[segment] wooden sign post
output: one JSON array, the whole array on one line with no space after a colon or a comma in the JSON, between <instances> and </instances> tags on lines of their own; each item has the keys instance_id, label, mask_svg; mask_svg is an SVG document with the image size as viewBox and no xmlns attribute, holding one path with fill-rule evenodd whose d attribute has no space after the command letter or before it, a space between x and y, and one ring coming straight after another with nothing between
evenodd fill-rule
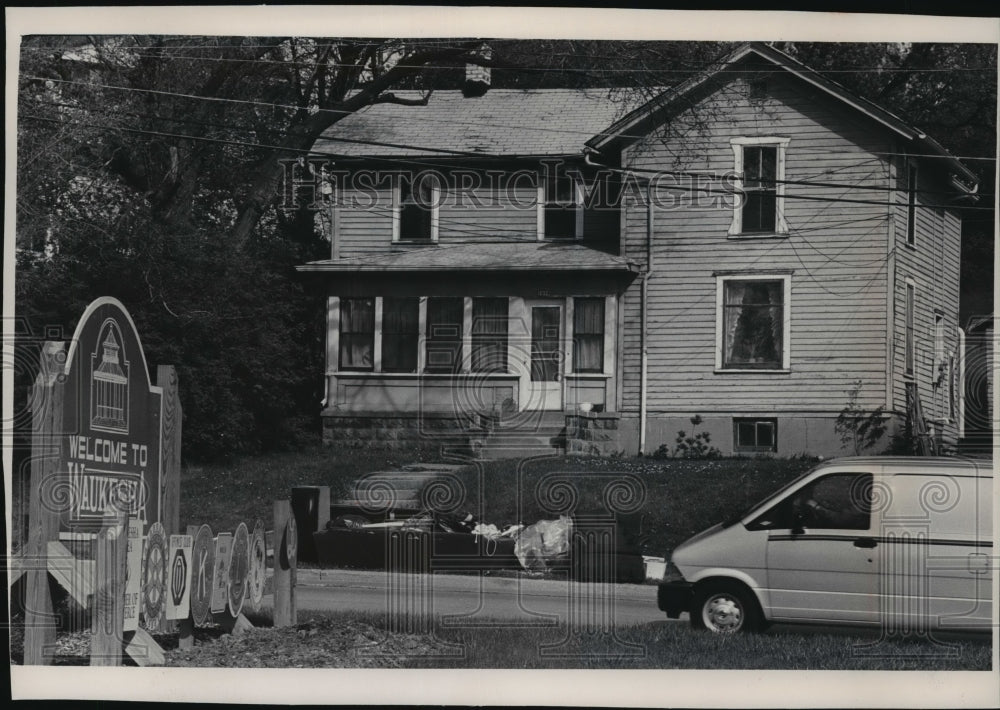
<instances>
[{"instance_id":1,"label":"wooden sign post","mask_svg":"<svg viewBox=\"0 0 1000 710\"><path fill-rule=\"evenodd\" d=\"M92 629L90 666L121 666L125 593L127 569L127 517L123 510L101 530L94 542L94 556L96 573Z\"/></svg>"},{"instance_id":2,"label":"wooden sign post","mask_svg":"<svg viewBox=\"0 0 1000 710\"><path fill-rule=\"evenodd\" d=\"M275 538L274 565L274 627L294 626L297 622L297 614L295 594L296 554L297 536L290 502L286 500L275 501L273 510Z\"/></svg>"},{"instance_id":3,"label":"wooden sign post","mask_svg":"<svg viewBox=\"0 0 1000 710\"><path fill-rule=\"evenodd\" d=\"M26 593L25 602L24 665L51 665L55 650L56 625L48 579L49 554L48 545L57 538L60 512L56 484L59 478L60 462L60 441L63 431L63 411L65 380L62 373L66 355L64 343L49 341L43 348L40 371L33 388L32 454L30 482L29 529L24 557Z\"/></svg>"}]
</instances>

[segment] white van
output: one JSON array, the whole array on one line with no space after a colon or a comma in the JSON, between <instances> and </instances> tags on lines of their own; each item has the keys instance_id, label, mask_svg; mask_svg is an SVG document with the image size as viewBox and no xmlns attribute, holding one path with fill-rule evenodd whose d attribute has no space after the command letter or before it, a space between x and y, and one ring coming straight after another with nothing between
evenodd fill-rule
<instances>
[{"instance_id":1,"label":"white van","mask_svg":"<svg viewBox=\"0 0 1000 710\"><path fill-rule=\"evenodd\" d=\"M692 626L723 633L760 630L772 622L882 625L888 632L915 633L937 629L991 630L991 571L993 556L991 462L948 458L873 457L836 459L821 464L740 515L699 533L676 548L658 591L658 605L671 619L689 611Z\"/></svg>"}]
</instances>

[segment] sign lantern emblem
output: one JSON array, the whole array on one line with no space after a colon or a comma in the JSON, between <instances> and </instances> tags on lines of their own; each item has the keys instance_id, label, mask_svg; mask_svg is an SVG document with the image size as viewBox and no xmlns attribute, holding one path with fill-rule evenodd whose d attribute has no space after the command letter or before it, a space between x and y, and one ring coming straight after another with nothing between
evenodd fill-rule
<instances>
[{"instance_id":1,"label":"sign lantern emblem","mask_svg":"<svg viewBox=\"0 0 1000 710\"><path fill-rule=\"evenodd\" d=\"M129 430L129 361L124 357L123 342L117 321L109 317L103 322L98 341L99 354L96 350L91 356L92 375L91 380L91 429L127 434Z\"/></svg>"}]
</instances>

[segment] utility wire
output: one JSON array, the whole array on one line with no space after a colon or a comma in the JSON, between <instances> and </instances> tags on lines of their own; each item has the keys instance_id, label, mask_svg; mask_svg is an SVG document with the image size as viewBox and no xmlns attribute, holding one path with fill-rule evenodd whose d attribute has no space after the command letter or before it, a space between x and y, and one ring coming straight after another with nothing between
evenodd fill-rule
<instances>
[{"instance_id":1,"label":"utility wire","mask_svg":"<svg viewBox=\"0 0 1000 710\"><path fill-rule=\"evenodd\" d=\"M26 119L65 125L72 125L121 131L142 135L256 148L262 148L303 155L334 157L327 153L323 153L313 150L210 137L178 133L172 133L127 127L76 121L66 121L56 118L28 114L21 116ZM827 202L836 202L858 204L887 205L896 204L881 201L845 198L828 198L820 196L785 194L783 199L794 199ZM668 190L705 194L736 195L733 190L722 190L704 187L691 187L671 185ZM953 206L949 205L932 205L916 204L916 208L931 209ZM982 207L962 206L963 210L992 210L992 207ZM385 159L386 162L406 164L414 161L395 159ZM492 157L511 157L509 156L494 156L472 153L471 157L481 158ZM661 171L661 174L670 174L669 171Z\"/></svg>"},{"instance_id":2,"label":"utility wire","mask_svg":"<svg viewBox=\"0 0 1000 710\"><path fill-rule=\"evenodd\" d=\"M309 108L291 104L283 104L231 98L203 96L177 92L110 85L97 83L28 75L21 78L31 80L92 87L97 88L160 95L186 99L247 105L255 107L277 108L295 111L310 110ZM475 122L427 117L414 115L407 120L458 125L469 127L510 128L527 131L583 135L590 137L601 134L590 131L534 126L523 126L493 123L479 121ZM995 161L996 157L922 154L881 151L872 151L877 155L940 159ZM350 115L358 112L340 109L316 108L316 112ZM444 150L417 146L409 146L410 149L432 152L441 152ZM640 139L647 136L643 135L620 134L620 137L628 139ZM335 140L348 141L331 136L320 136L325 140ZM715 122L733 123L734 121L717 118ZM852 153L852 151L831 151L825 153ZM745 122L754 122L752 118Z\"/></svg>"}]
</instances>

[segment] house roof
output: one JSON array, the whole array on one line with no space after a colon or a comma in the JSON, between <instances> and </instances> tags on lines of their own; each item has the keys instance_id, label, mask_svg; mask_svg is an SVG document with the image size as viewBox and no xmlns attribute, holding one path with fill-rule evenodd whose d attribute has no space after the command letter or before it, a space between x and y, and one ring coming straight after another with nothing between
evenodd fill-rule
<instances>
[{"instance_id":1,"label":"house roof","mask_svg":"<svg viewBox=\"0 0 1000 710\"><path fill-rule=\"evenodd\" d=\"M852 93L789 56L763 43L745 43L698 75L661 92L606 89L491 89L481 96L467 98L459 91L434 91L424 106L383 103L372 105L351 114L326 130L311 150L337 157L360 158L415 158L580 156L586 149L596 151L624 144L641 136L674 103L732 65L754 59L767 61L846 105L902 138L915 155L928 154L944 158L958 189L974 194L977 177L936 141L888 111ZM418 99L423 95L417 91L397 91L399 98ZM640 101L641 93L656 95L652 100Z\"/></svg>"},{"instance_id":2,"label":"house roof","mask_svg":"<svg viewBox=\"0 0 1000 710\"><path fill-rule=\"evenodd\" d=\"M763 43L753 42L742 45L701 73L667 90L652 100L623 116L612 125L587 141L587 147L598 151L612 144L631 139L642 133L646 125L674 103L732 65L754 57L768 61L865 115L915 145L915 153L924 152L948 158L950 167L960 179L974 186L977 182L976 176L936 141L917 128L910 126L894 114L867 100L855 95L839 84L828 79L789 56ZM968 185L957 185L969 192L972 188Z\"/></svg>"},{"instance_id":3,"label":"house roof","mask_svg":"<svg viewBox=\"0 0 1000 710\"><path fill-rule=\"evenodd\" d=\"M296 267L299 272L343 273L374 272L539 271L596 271L634 273L638 271L638 267L623 257L611 255L579 244L537 241L525 242L481 242L477 241L448 245L438 245L403 249L395 252L358 258L315 261Z\"/></svg>"},{"instance_id":4,"label":"house roof","mask_svg":"<svg viewBox=\"0 0 1000 710\"><path fill-rule=\"evenodd\" d=\"M425 106L410 106L388 103L374 104L346 117L327 130L313 146L313 151L351 157L475 156L490 157L555 156L581 155L584 142L613 123L629 107L620 94L610 89L548 89L528 90L492 89L481 97L465 98L460 91L434 91ZM419 91L396 91L399 98L416 99L422 97Z\"/></svg>"},{"instance_id":5,"label":"house roof","mask_svg":"<svg viewBox=\"0 0 1000 710\"><path fill-rule=\"evenodd\" d=\"M987 314L985 315L970 316L965 330L968 334L978 329L992 327L994 318L993 314Z\"/></svg>"}]
</instances>

